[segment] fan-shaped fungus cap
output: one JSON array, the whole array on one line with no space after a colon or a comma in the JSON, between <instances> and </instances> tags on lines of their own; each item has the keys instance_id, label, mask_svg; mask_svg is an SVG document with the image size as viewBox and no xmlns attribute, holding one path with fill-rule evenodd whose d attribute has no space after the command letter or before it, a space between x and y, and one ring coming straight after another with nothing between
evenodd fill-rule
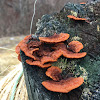
<instances>
[{"instance_id":1,"label":"fan-shaped fungus cap","mask_svg":"<svg viewBox=\"0 0 100 100\"><path fill-rule=\"evenodd\" d=\"M39 50L39 48L34 48L36 49L31 50L31 54L35 53L34 52Z\"/></svg>"},{"instance_id":2,"label":"fan-shaped fungus cap","mask_svg":"<svg viewBox=\"0 0 100 100\"><path fill-rule=\"evenodd\" d=\"M79 53L75 53L70 51L66 49L66 51L63 51L63 56L67 58L81 58L85 56L86 56L87 53L85 52Z\"/></svg>"},{"instance_id":3,"label":"fan-shaped fungus cap","mask_svg":"<svg viewBox=\"0 0 100 100\"><path fill-rule=\"evenodd\" d=\"M86 2L82 2L79 4L86 4Z\"/></svg>"},{"instance_id":4,"label":"fan-shaped fungus cap","mask_svg":"<svg viewBox=\"0 0 100 100\"><path fill-rule=\"evenodd\" d=\"M58 43L53 46L55 47L52 47L52 49L57 50L62 50L66 49L66 45L63 43Z\"/></svg>"},{"instance_id":5,"label":"fan-shaped fungus cap","mask_svg":"<svg viewBox=\"0 0 100 100\"><path fill-rule=\"evenodd\" d=\"M82 48L83 50L83 44L81 42L77 41L71 41L68 45L68 49L73 51L74 52L79 52Z\"/></svg>"},{"instance_id":6,"label":"fan-shaped fungus cap","mask_svg":"<svg viewBox=\"0 0 100 100\"><path fill-rule=\"evenodd\" d=\"M20 54L20 46L18 44L15 48L15 52L18 54Z\"/></svg>"},{"instance_id":7,"label":"fan-shaped fungus cap","mask_svg":"<svg viewBox=\"0 0 100 100\"><path fill-rule=\"evenodd\" d=\"M52 56L54 59L58 59L62 54L62 50L61 49L57 49L59 50L55 50L52 54Z\"/></svg>"},{"instance_id":8,"label":"fan-shaped fungus cap","mask_svg":"<svg viewBox=\"0 0 100 100\"><path fill-rule=\"evenodd\" d=\"M39 37L40 41L50 43L56 43L64 41L68 39L69 38L69 34L65 33L56 34L56 32L53 36L47 37Z\"/></svg>"},{"instance_id":9,"label":"fan-shaped fungus cap","mask_svg":"<svg viewBox=\"0 0 100 100\"><path fill-rule=\"evenodd\" d=\"M27 44L25 43L23 43L20 47L20 48L25 54L27 56L34 59L35 61L36 59L36 58L33 54L32 56L33 51L35 51L36 50L37 52L37 49L33 50L35 49L31 50L30 51L27 47Z\"/></svg>"},{"instance_id":10,"label":"fan-shaped fungus cap","mask_svg":"<svg viewBox=\"0 0 100 100\"><path fill-rule=\"evenodd\" d=\"M79 87L79 86L83 84L84 81L82 77L74 78L70 77L72 78L65 79L67 80L62 80L58 82L51 80L43 81L42 84L46 89L51 91L56 92L67 93L74 89Z\"/></svg>"},{"instance_id":11,"label":"fan-shaped fungus cap","mask_svg":"<svg viewBox=\"0 0 100 100\"><path fill-rule=\"evenodd\" d=\"M59 67L53 66L51 66L51 67L47 69L46 74L47 76L51 78L55 81L59 81L61 79L61 75L62 71Z\"/></svg>"},{"instance_id":12,"label":"fan-shaped fungus cap","mask_svg":"<svg viewBox=\"0 0 100 100\"><path fill-rule=\"evenodd\" d=\"M28 42L28 41L31 37L31 35L27 35L29 36L26 36L23 40L19 42L20 43L16 46L15 51L17 54L20 54L20 48L22 44Z\"/></svg>"},{"instance_id":13,"label":"fan-shaped fungus cap","mask_svg":"<svg viewBox=\"0 0 100 100\"><path fill-rule=\"evenodd\" d=\"M41 63L43 64L49 62L56 62L58 60L56 59L55 59L49 56L43 56L41 59Z\"/></svg>"},{"instance_id":14,"label":"fan-shaped fungus cap","mask_svg":"<svg viewBox=\"0 0 100 100\"><path fill-rule=\"evenodd\" d=\"M75 53L71 51L70 51L67 49L65 44L63 43L59 43L55 45L56 46L52 48L55 49L60 49L63 56L67 58L81 58L85 56L86 56L87 53L85 52L79 53Z\"/></svg>"},{"instance_id":15,"label":"fan-shaped fungus cap","mask_svg":"<svg viewBox=\"0 0 100 100\"><path fill-rule=\"evenodd\" d=\"M32 59L28 59L27 61L26 59L26 63L30 65L33 65L38 66L42 68L46 68L51 66L51 64L50 63L46 64L41 64L41 62L39 61L33 61Z\"/></svg>"},{"instance_id":16,"label":"fan-shaped fungus cap","mask_svg":"<svg viewBox=\"0 0 100 100\"><path fill-rule=\"evenodd\" d=\"M25 54L25 55L29 57L35 59L33 60L37 60L37 58L33 55L33 51L34 52L38 50L40 49L38 48L41 44L41 42L35 39L36 40L32 40L32 39L31 35L28 36L27 36L23 39L25 40L23 40L16 46L15 50L17 54L20 54L20 48Z\"/></svg>"},{"instance_id":17,"label":"fan-shaped fungus cap","mask_svg":"<svg viewBox=\"0 0 100 100\"><path fill-rule=\"evenodd\" d=\"M43 64L49 62L53 62L57 61L60 56L62 55L62 51L59 49L51 52L49 52L51 53L46 56L43 56L41 59L41 63Z\"/></svg>"},{"instance_id":18,"label":"fan-shaped fungus cap","mask_svg":"<svg viewBox=\"0 0 100 100\"><path fill-rule=\"evenodd\" d=\"M84 20L84 21L88 19L76 17L72 15L68 15L67 17L75 20Z\"/></svg>"},{"instance_id":19,"label":"fan-shaped fungus cap","mask_svg":"<svg viewBox=\"0 0 100 100\"><path fill-rule=\"evenodd\" d=\"M28 45L26 46L30 49L32 49L40 46L41 44L41 42L37 40L33 40L28 43L27 42Z\"/></svg>"}]
</instances>

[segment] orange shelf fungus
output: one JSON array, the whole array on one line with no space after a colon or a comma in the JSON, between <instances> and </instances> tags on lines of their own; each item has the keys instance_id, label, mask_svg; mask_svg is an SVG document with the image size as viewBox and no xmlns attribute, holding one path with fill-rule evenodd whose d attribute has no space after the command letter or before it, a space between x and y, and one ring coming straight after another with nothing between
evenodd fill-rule
<instances>
[{"instance_id":1,"label":"orange shelf fungus","mask_svg":"<svg viewBox=\"0 0 100 100\"><path fill-rule=\"evenodd\" d=\"M82 2L79 4L86 4L86 2Z\"/></svg>"},{"instance_id":2,"label":"orange shelf fungus","mask_svg":"<svg viewBox=\"0 0 100 100\"><path fill-rule=\"evenodd\" d=\"M63 42L69 38L69 34L65 33L56 34L55 32L55 34L49 37L39 37L40 41L37 40L32 38L31 35L27 36L16 46L15 50L18 55L19 62L20 60L21 62L20 51L21 49L25 54L27 56L31 58L29 59L27 59L26 62L27 64L37 66L43 68L47 68L46 75L52 79L52 80L43 81L42 84L45 88L51 91L56 92L67 93L76 88L80 86L84 81L82 77L74 78L73 77L66 79L62 79L61 75L62 71L61 69L55 66L51 66L51 62L56 62L61 55L62 57L62 55L67 58L81 58L85 56L86 56L86 52L79 53L80 50L83 49L83 44L81 42L77 41L73 41L68 44L68 48L67 45ZM76 18L75 16L69 15L67 16L70 18L72 18L76 20L87 20L83 18ZM51 67L49 68L47 67Z\"/></svg>"},{"instance_id":3,"label":"orange shelf fungus","mask_svg":"<svg viewBox=\"0 0 100 100\"><path fill-rule=\"evenodd\" d=\"M55 44L52 48L52 49L57 50L61 50L61 51L66 49L66 45L63 43L59 43Z\"/></svg>"},{"instance_id":4,"label":"orange shelf fungus","mask_svg":"<svg viewBox=\"0 0 100 100\"><path fill-rule=\"evenodd\" d=\"M61 55L62 55L62 51L60 50L56 50L51 52L47 55L42 57L41 60L42 65L43 64L49 62L56 62Z\"/></svg>"},{"instance_id":5,"label":"orange shelf fungus","mask_svg":"<svg viewBox=\"0 0 100 100\"><path fill-rule=\"evenodd\" d=\"M87 53L86 52L78 53L74 53L68 50L67 50L63 52L63 56L67 58L80 58L85 57Z\"/></svg>"},{"instance_id":6,"label":"orange shelf fungus","mask_svg":"<svg viewBox=\"0 0 100 100\"><path fill-rule=\"evenodd\" d=\"M74 78L72 77L65 80L62 80L58 82L51 80L47 80L42 82L42 85L48 90L55 92L67 93L76 88L77 88L82 85L84 81L82 77Z\"/></svg>"},{"instance_id":7,"label":"orange shelf fungus","mask_svg":"<svg viewBox=\"0 0 100 100\"><path fill-rule=\"evenodd\" d=\"M36 49L31 50L31 54L35 53L34 52L39 50L39 48L34 48Z\"/></svg>"},{"instance_id":8,"label":"orange shelf fungus","mask_svg":"<svg viewBox=\"0 0 100 100\"><path fill-rule=\"evenodd\" d=\"M38 66L42 68L46 68L51 66L51 62L56 62L61 55L62 57L62 55L67 58L81 58L85 56L86 54L86 52L78 53L82 48L83 50L83 44L78 41L73 41L68 44L68 49L65 43L64 45L64 41L68 39L69 38L69 34L65 33L56 34L55 32L55 34L49 37L39 37L40 41L34 38L33 39L31 35L26 36L16 47L15 50L18 55L18 58L21 62L20 55L20 50L22 50L25 54L27 56L31 58L27 60L26 59L26 63L30 65L34 65Z\"/></svg>"},{"instance_id":9,"label":"orange shelf fungus","mask_svg":"<svg viewBox=\"0 0 100 100\"><path fill-rule=\"evenodd\" d=\"M82 48L83 50L83 44L81 42L77 41L71 41L68 45L68 49L73 51L74 52L79 52Z\"/></svg>"},{"instance_id":10,"label":"orange shelf fungus","mask_svg":"<svg viewBox=\"0 0 100 100\"><path fill-rule=\"evenodd\" d=\"M51 66L51 67L47 69L46 74L46 75L55 81L59 81L61 79L61 75L62 71L59 67L53 66Z\"/></svg>"},{"instance_id":11,"label":"orange shelf fungus","mask_svg":"<svg viewBox=\"0 0 100 100\"><path fill-rule=\"evenodd\" d=\"M47 56L43 56L41 59L41 63L43 64L49 62L56 62L58 60L56 59L51 58L53 57Z\"/></svg>"},{"instance_id":12,"label":"orange shelf fungus","mask_svg":"<svg viewBox=\"0 0 100 100\"><path fill-rule=\"evenodd\" d=\"M30 50L27 48L27 44L25 43L26 44L22 44L22 46L20 48L25 54L27 56L34 59L35 61L36 59L36 58L33 54L32 56L32 51L34 50Z\"/></svg>"},{"instance_id":13,"label":"orange shelf fungus","mask_svg":"<svg viewBox=\"0 0 100 100\"><path fill-rule=\"evenodd\" d=\"M39 61L32 61L32 59L28 59L27 61L26 59L26 63L30 65L33 65L38 66L42 68L46 68L51 66L51 64L50 63L46 64L41 64L41 62Z\"/></svg>"},{"instance_id":14,"label":"orange shelf fungus","mask_svg":"<svg viewBox=\"0 0 100 100\"><path fill-rule=\"evenodd\" d=\"M59 50L56 50L53 52L51 56L55 59L57 60L62 54L62 50L61 49L57 49Z\"/></svg>"},{"instance_id":15,"label":"orange shelf fungus","mask_svg":"<svg viewBox=\"0 0 100 100\"><path fill-rule=\"evenodd\" d=\"M71 51L67 49L65 44L63 43L59 43L55 45L56 46L52 48L55 49L60 49L63 56L67 58L81 58L85 56L86 56L87 53L85 52L80 53L72 52L74 50ZM78 50L79 52L80 47ZM77 47L78 49L78 44ZM76 48L71 48L74 49ZM79 44L79 46L80 46L80 45ZM81 46L81 48L82 48L82 47Z\"/></svg>"},{"instance_id":16,"label":"orange shelf fungus","mask_svg":"<svg viewBox=\"0 0 100 100\"><path fill-rule=\"evenodd\" d=\"M72 15L68 15L67 17L75 20L82 20L86 21L87 19L86 18L82 18L76 17Z\"/></svg>"},{"instance_id":17,"label":"orange shelf fungus","mask_svg":"<svg viewBox=\"0 0 100 100\"><path fill-rule=\"evenodd\" d=\"M36 59L37 58L33 55L32 54L33 52L38 50L40 49L35 47L37 47L42 44L40 43L42 42L40 42L36 40L37 41L32 41L28 43L28 42L31 38L31 35L27 36L23 39L25 40L23 40L16 46L15 50L17 54L20 54L20 49L24 52L26 56L27 56L34 59L35 61Z\"/></svg>"},{"instance_id":18,"label":"orange shelf fungus","mask_svg":"<svg viewBox=\"0 0 100 100\"><path fill-rule=\"evenodd\" d=\"M18 56L18 60L21 61L21 58L19 53Z\"/></svg>"},{"instance_id":19,"label":"orange shelf fungus","mask_svg":"<svg viewBox=\"0 0 100 100\"><path fill-rule=\"evenodd\" d=\"M26 36L22 41L21 40L17 46L16 45L15 52L18 54L20 54L20 48L22 45L23 44L28 42L28 41L31 37L31 35Z\"/></svg>"},{"instance_id":20,"label":"orange shelf fungus","mask_svg":"<svg viewBox=\"0 0 100 100\"><path fill-rule=\"evenodd\" d=\"M30 49L32 49L40 46L41 44L41 42L36 40L32 41L28 42L30 43L26 43L29 45L26 46Z\"/></svg>"},{"instance_id":21,"label":"orange shelf fungus","mask_svg":"<svg viewBox=\"0 0 100 100\"><path fill-rule=\"evenodd\" d=\"M15 52L18 54L20 54L20 48L19 43L15 48Z\"/></svg>"},{"instance_id":22,"label":"orange shelf fungus","mask_svg":"<svg viewBox=\"0 0 100 100\"><path fill-rule=\"evenodd\" d=\"M65 33L56 34L56 32L53 36L47 37L39 37L40 41L50 43L55 43L62 42L68 39L69 38L69 34Z\"/></svg>"}]
</instances>

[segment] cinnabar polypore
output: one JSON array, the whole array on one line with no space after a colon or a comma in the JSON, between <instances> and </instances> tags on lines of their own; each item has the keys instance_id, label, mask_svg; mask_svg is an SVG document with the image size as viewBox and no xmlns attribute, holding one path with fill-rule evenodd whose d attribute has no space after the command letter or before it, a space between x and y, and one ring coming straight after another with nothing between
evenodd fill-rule
<instances>
[{"instance_id":1,"label":"cinnabar polypore","mask_svg":"<svg viewBox=\"0 0 100 100\"><path fill-rule=\"evenodd\" d=\"M68 45L68 49L74 52L79 52L82 48L83 50L83 44L81 42L77 41L71 41Z\"/></svg>"},{"instance_id":2,"label":"cinnabar polypore","mask_svg":"<svg viewBox=\"0 0 100 100\"><path fill-rule=\"evenodd\" d=\"M46 75L54 80L49 80L42 82L42 85L46 88L51 91L58 92L67 93L73 89L77 88L78 87L84 82L83 78L69 78L64 80L61 76L61 72L62 72L60 68L54 66L50 67L51 65L52 64L47 62L53 62L57 61L57 60L62 54L64 57L71 58L80 58L85 56L87 52L77 53L78 52L83 48L81 43L77 41L77 45L75 41L73 43L73 41L68 44L69 47L67 48L65 44L63 42L70 37L69 36L69 35L65 33L60 33L62 34L54 34L53 36L49 37L39 37L40 41L32 39L31 35L27 36L17 45L15 50L18 55L18 58L21 62L20 55L20 49L24 52L26 56L30 57L31 59L26 60L26 63L30 65L34 65L43 68L51 67L46 71ZM47 48L43 42L48 43L49 46ZM77 48L79 49L76 49ZM59 82L56 82L57 81Z\"/></svg>"},{"instance_id":3,"label":"cinnabar polypore","mask_svg":"<svg viewBox=\"0 0 100 100\"><path fill-rule=\"evenodd\" d=\"M25 54L25 55L29 57L35 59L33 60L37 60L37 58L33 55L32 54L33 52L39 50L38 46L42 45L41 44L41 42L36 40L34 41L32 41L28 43L28 42L31 38L31 35L27 36L23 39L25 40L23 40L16 46L15 50L17 54L20 54L20 48Z\"/></svg>"},{"instance_id":4,"label":"cinnabar polypore","mask_svg":"<svg viewBox=\"0 0 100 100\"><path fill-rule=\"evenodd\" d=\"M42 82L42 85L48 90L55 92L67 93L76 88L77 88L82 85L84 81L82 77L75 78L71 77L72 78L69 78L65 80L61 80L58 82L51 80L47 80Z\"/></svg>"},{"instance_id":5,"label":"cinnabar polypore","mask_svg":"<svg viewBox=\"0 0 100 100\"><path fill-rule=\"evenodd\" d=\"M51 53L46 56L43 56L41 59L41 63L43 64L49 62L53 62L57 61L60 56L62 55L62 51L58 49L59 50L57 50L50 52Z\"/></svg>"},{"instance_id":6,"label":"cinnabar polypore","mask_svg":"<svg viewBox=\"0 0 100 100\"><path fill-rule=\"evenodd\" d=\"M86 4L86 2L82 2L79 4Z\"/></svg>"},{"instance_id":7,"label":"cinnabar polypore","mask_svg":"<svg viewBox=\"0 0 100 100\"><path fill-rule=\"evenodd\" d=\"M83 21L88 20L86 18L82 18L76 17L72 15L68 15L67 17L75 20L85 20Z\"/></svg>"},{"instance_id":8,"label":"cinnabar polypore","mask_svg":"<svg viewBox=\"0 0 100 100\"><path fill-rule=\"evenodd\" d=\"M43 42L51 43L55 43L62 42L68 39L69 38L69 34L65 33L56 34L55 32L55 34L49 37L39 37L39 40Z\"/></svg>"},{"instance_id":9,"label":"cinnabar polypore","mask_svg":"<svg viewBox=\"0 0 100 100\"><path fill-rule=\"evenodd\" d=\"M20 54L20 50L21 44L26 43L28 42L31 36L32 35L27 35L29 36L26 36L23 40L19 42L20 43L16 46L15 51L17 54Z\"/></svg>"},{"instance_id":10,"label":"cinnabar polypore","mask_svg":"<svg viewBox=\"0 0 100 100\"><path fill-rule=\"evenodd\" d=\"M20 49L24 52L26 56L30 57L33 60L28 59L30 60L26 60L26 64L27 63L31 65L36 65L43 68L49 67L52 64L45 64L48 63L57 61L60 56L63 55L64 57L71 58L81 58L85 56L86 54L86 52L78 53L76 53L80 51L79 50L83 48L81 43L77 41L77 45L75 44L76 42L73 42L72 40L72 42L68 44L69 48L69 50L63 42L67 39L69 38L69 34L65 33L56 34L56 32L53 36L47 37L39 37L40 41L38 41L38 40L31 37L31 35L25 37L24 40L23 40L16 46L16 50L15 48L17 54L19 55L20 53ZM79 49L76 49L77 48ZM71 50L73 51L70 51Z\"/></svg>"},{"instance_id":11,"label":"cinnabar polypore","mask_svg":"<svg viewBox=\"0 0 100 100\"><path fill-rule=\"evenodd\" d=\"M60 49L62 51L62 55L67 58L81 58L85 56L86 56L86 52L79 53L75 53L71 51L70 51L67 49L65 44L63 43L59 43L55 45L56 46L52 48L55 49Z\"/></svg>"},{"instance_id":12,"label":"cinnabar polypore","mask_svg":"<svg viewBox=\"0 0 100 100\"><path fill-rule=\"evenodd\" d=\"M21 57L19 53L18 56L18 60L21 61Z\"/></svg>"},{"instance_id":13,"label":"cinnabar polypore","mask_svg":"<svg viewBox=\"0 0 100 100\"><path fill-rule=\"evenodd\" d=\"M28 59L27 58L26 63L30 65L34 65L42 68L46 68L51 66L51 64L50 63L46 64L43 64L39 61L33 61L32 59Z\"/></svg>"},{"instance_id":14,"label":"cinnabar polypore","mask_svg":"<svg viewBox=\"0 0 100 100\"><path fill-rule=\"evenodd\" d=\"M59 81L61 79L61 75L62 71L59 67L53 66L51 66L51 67L47 69L46 74L46 75L55 81Z\"/></svg>"},{"instance_id":15,"label":"cinnabar polypore","mask_svg":"<svg viewBox=\"0 0 100 100\"><path fill-rule=\"evenodd\" d=\"M63 52L63 56L67 58L81 58L85 56L86 56L87 53L86 52L78 53L74 53L68 50L67 50Z\"/></svg>"}]
</instances>

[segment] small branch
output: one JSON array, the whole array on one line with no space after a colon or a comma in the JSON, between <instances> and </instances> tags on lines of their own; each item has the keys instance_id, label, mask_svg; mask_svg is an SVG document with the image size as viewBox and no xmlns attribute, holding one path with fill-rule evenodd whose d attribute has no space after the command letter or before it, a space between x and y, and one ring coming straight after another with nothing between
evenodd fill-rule
<instances>
[{"instance_id":1,"label":"small branch","mask_svg":"<svg viewBox=\"0 0 100 100\"><path fill-rule=\"evenodd\" d=\"M35 15L35 7L37 0L35 0L34 5L34 10L31 22L30 29L30 35L32 35L32 29L33 19Z\"/></svg>"}]
</instances>

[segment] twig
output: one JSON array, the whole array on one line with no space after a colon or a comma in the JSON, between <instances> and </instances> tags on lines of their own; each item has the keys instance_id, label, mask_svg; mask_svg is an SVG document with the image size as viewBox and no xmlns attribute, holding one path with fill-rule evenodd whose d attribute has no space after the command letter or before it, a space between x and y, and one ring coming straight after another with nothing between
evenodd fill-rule
<instances>
[{"instance_id":1,"label":"twig","mask_svg":"<svg viewBox=\"0 0 100 100\"><path fill-rule=\"evenodd\" d=\"M33 19L35 15L35 7L37 0L35 0L34 5L34 10L31 22L30 29L30 35L32 35L32 29Z\"/></svg>"}]
</instances>

